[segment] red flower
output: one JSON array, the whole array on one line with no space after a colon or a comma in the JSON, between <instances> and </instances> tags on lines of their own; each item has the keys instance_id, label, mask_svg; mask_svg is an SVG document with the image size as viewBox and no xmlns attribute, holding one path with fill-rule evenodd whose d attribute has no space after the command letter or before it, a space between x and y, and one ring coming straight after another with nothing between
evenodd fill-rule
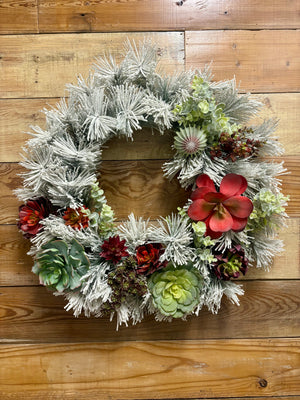
<instances>
[{"instance_id":1,"label":"red flower","mask_svg":"<svg viewBox=\"0 0 300 400\"><path fill-rule=\"evenodd\" d=\"M22 230L27 238L33 237L41 230L42 226L39 222L50 215L51 209L51 204L46 198L41 197L34 200L28 200L25 205L20 206L19 211L19 215L18 228Z\"/></svg>"},{"instance_id":2,"label":"red flower","mask_svg":"<svg viewBox=\"0 0 300 400\"><path fill-rule=\"evenodd\" d=\"M87 215L83 212L81 210L82 207L76 209L68 208L67 209L64 214L63 219L65 220L65 224L70 226L74 229L78 229L79 230L83 228L87 228L88 226L89 219Z\"/></svg>"},{"instance_id":3,"label":"red flower","mask_svg":"<svg viewBox=\"0 0 300 400\"><path fill-rule=\"evenodd\" d=\"M223 232L231 230L236 231L242 231L245 227L247 223L247 219L253 210L253 205L250 199L241 195L247 189L247 181L243 176L235 174L229 174L224 177L221 183L219 192L216 191L214 183L207 174L201 174L196 181L197 189L192 193L191 198L193 202L188 210L188 214L191 219L197 221L204 221L207 227L206 234L213 238L217 238L221 236Z\"/></svg>"},{"instance_id":4,"label":"red flower","mask_svg":"<svg viewBox=\"0 0 300 400\"><path fill-rule=\"evenodd\" d=\"M137 272L140 274L150 275L159 269L166 267L167 261L162 262L159 260L161 255L165 252L160 243L155 243L153 244L149 244L143 245L138 247L136 255L138 265Z\"/></svg>"},{"instance_id":5,"label":"red flower","mask_svg":"<svg viewBox=\"0 0 300 400\"><path fill-rule=\"evenodd\" d=\"M107 241L106 239L101 247L103 251L100 254L100 256L106 259L111 261L115 264L116 264L120 261L122 257L126 257L130 255L127 251L127 247L125 245L125 240L120 240L120 236L116 236L112 237L109 237Z\"/></svg>"}]
</instances>

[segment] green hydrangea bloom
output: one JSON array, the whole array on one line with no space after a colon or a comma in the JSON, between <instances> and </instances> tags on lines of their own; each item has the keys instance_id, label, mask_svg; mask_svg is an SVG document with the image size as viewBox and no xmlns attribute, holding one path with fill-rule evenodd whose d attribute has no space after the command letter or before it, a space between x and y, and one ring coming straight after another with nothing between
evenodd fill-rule
<instances>
[{"instance_id":1,"label":"green hydrangea bloom","mask_svg":"<svg viewBox=\"0 0 300 400\"><path fill-rule=\"evenodd\" d=\"M196 223L194 221L192 224L192 228L194 232L194 244L196 248L196 251L198 259L202 261L206 264L210 264L214 262L216 260L212 252L212 247L215 243L215 240L213 240L208 236L204 236L206 231L206 225L204 222L200 221Z\"/></svg>"},{"instance_id":2,"label":"green hydrangea bloom","mask_svg":"<svg viewBox=\"0 0 300 400\"><path fill-rule=\"evenodd\" d=\"M42 250L37 255L32 271L39 276L40 282L42 284L60 292L67 290L73 290L81 286L81 278L88 270L90 263L84 251L83 246L73 239L69 246L64 240L53 240L42 246Z\"/></svg>"},{"instance_id":3,"label":"green hydrangea bloom","mask_svg":"<svg viewBox=\"0 0 300 400\"><path fill-rule=\"evenodd\" d=\"M265 227L276 227L276 220L279 216L284 214L287 203L289 196L285 196L281 193L275 194L271 191L266 189L262 189L259 193L257 193L253 200L253 212L250 214L247 226L247 230L256 230L261 229Z\"/></svg>"},{"instance_id":4,"label":"green hydrangea bloom","mask_svg":"<svg viewBox=\"0 0 300 400\"><path fill-rule=\"evenodd\" d=\"M200 299L200 293L202 285L202 277L197 269L187 266L182 266L175 268L171 263L170 265L162 271L159 271L151 275L148 281L148 286L150 293L151 291L154 306L165 316L171 316L174 318L179 318L192 312L199 303Z\"/></svg>"}]
</instances>

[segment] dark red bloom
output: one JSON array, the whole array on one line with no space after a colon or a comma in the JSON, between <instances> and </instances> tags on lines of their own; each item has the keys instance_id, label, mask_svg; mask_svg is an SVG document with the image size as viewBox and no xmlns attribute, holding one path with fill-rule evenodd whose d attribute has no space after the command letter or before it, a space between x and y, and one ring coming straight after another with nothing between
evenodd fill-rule
<instances>
[{"instance_id":1,"label":"dark red bloom","mask_svg":"<svg viewBox=\"0 0 300 400\"><path fill-rule=\"evenodd\" d=\"M34 200L28 200L25 205L20 206L19 211L19 215L18 228L22 230L27 238L35 236L42 228L40 221L49 216L52 208L51 203L45 198L41 197Z\"/></svg>"},{"instance_id":2,"label":"dark red bloom","mask_svg":"<svg viewBox=\"0 0 300 400\"><path fill-rule=\"evenodd\" d=\"M125 245L125 240L120 240L120 236L116 236L112 237L109 237L107 241L106 239L101 247L103 251L100 254L100 256L106 259L111 261L115 264L116 264L123 258L121 257L126 257L130 255L127 251L127 247Z\"/></svg>"},{"instance_id":3,"label":"dark red bloom","mask_svg":"<svg viewBox=\"0 0 300 400\"><path fill-rule=\"evenodd\" d=\"M164 253L164 249L160 243L155 243L151 244L147 244L137 247L136 257L138 265L137 270L139 274L149 275L162 268L166 267L167 261L162 262L159 260L161 255Z\"/></svg>"},{"instance_id":4,"label":"dark red bloom","mask_svg":"<svg viewBox=\"0 0 300 400\"><path fill-rule=\"evenodd\" d=\"M232 278L238 278L242 272L243 275L245 275L248 269L248 260L245 256L244 249L239 245L237 244L232 246L232 248L228 249L225 253L220 251L213 255L218 260L212 264L215 275L220 279L225 280L229 280Z\"/></svg>"},{"instance_id":5,"label":"dark red bloom","mask_svg":"<svg viewBox=\"0 0 300 400\"><path fill-rule=\"evenodd\" d=\"M207 227L206 234L213 238L218 238L225 232L232 230L237 232L243 230L247 224L247 220L253 209L253 205L250 199L240 195L247 189L247 181L243 176L235 174L229 174L224 177L221 183L219 192L216 191L214 183L207 174L201 174L196 181L197 189L192 193L191 198L193 201L188 210L188 215L192 220L205 222Z\"/></svg>"},{"instance_id":6,"label":"dark red bloom","mask_svg":"<svg viewBox=\"0 0 300 400\"><path fill-rule=\"evenodd\" d=\"M82 212L81 208L73 209L68 207L64 214L63 219L65 220L65 224L70 226L74 229L78 229L79 230L83 228L87 228L88 227L89 219L87 215L83 212Z\"/></svg>"}]
</instances>

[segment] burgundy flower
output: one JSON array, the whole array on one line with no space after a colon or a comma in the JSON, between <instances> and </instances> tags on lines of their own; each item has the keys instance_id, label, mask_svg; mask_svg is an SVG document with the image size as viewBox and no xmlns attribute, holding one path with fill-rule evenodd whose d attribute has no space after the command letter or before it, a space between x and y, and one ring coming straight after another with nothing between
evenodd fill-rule
<instances>
[{"instance_id":1,"label":"burgundy flower","mask_svg":"<svg viewBox=\"0 0 300 400\"><path fill-rule=\"evenodd\" d=\"M83 212L81 211L81 207L76 209L68 208L65 212L63 218L65 220L65 224L70 226L74 229L78 229L79 230L83 228L87 228L88 227L89 219L87 215Z\"/></svg>"},{"instance_id":2,"label":"burgundy flower","mask_svg":"<svg viewBox=\"0 0 300 400\"><path fill-rule=\"evenodd\" d=\"M237 232L243 230L247 224L247 220L253 209L253 205L250 199L241 195L247 189L247 181L243 176L235 174L229 174L224 177L221 183L219 192L216 191L214 183L207 174L201 174L196 181L197 189L192 193L191 198L193 201L188 210L188 214L191 219L197 221L202 221L206 223L206 234L213 238L218 238L225 232L232 230Z\"/></svg>"},{"instance_id":3,"label":"burgundy flower","mask_svg":"<svg viewBox=\"0 0 300 400\"><path fill-rule=\"evenodd\" d=\"M25 234L25 237L29 238L35 236L42 228L40 221L49 216L52 208L51 203L45 198L41 197L34 200L28 200L25 205L20 206L19 211L19 215L18 228L22 230Z\"/></svg>"},{"instance_id":4,"label":"burgundy flower","mask_svg":"<svg viewBox=\"0 0 300 400\"><path fill-rule=\"evenodd\" d=\"M213 256L218 260L212 264L213 266L214 272L219 279L225 280L229 280L232 278L238 278L241 272L244 276L248 269L248 260L245 256L244 249L239 245L234 245L224 253L218 252Z\"/></svg>"},{"instance_id":5,"label":"burgundy flower","mask_svg":"<svg viewBox=\"0 0 300 400\"><path fill-rule=\"evenodd\" d=\"M112 237L109 237L107 241L106 239L101 247L103 251L100 254L100 256L106 259L111 261L115 264L116 264L123 258L121 257L126 257L130 255L127 251L127 247L125 245L125 240L120 240L120 236L116 236Z\"/></svg>"},{"instance_id":6,"label":"burgundy flower","mask_svg":"<svg viewBox=\"0 0 300 400\"><path fill-rule=\"evenodd\" d=\"M147 244L137 247L136 257L138 265L137 272L140 274L149 275L162 268L166 267L167 261L162 262L159 260L161 255L165 252L160 243L155 243L151 244Z\"/></svg>"}]
</instances>

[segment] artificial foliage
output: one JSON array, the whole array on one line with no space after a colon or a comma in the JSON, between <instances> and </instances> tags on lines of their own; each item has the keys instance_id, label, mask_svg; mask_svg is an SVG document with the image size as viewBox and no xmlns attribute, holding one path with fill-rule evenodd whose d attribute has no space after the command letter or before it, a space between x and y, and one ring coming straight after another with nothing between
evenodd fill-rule
<instances>
[{"instance_id":1,"label":"artificial foliage","mask_svg":"<svg viewBox=\"0 0 300 400\"><path fill-rule=\"evenodd\" d=\"M146 314L153 314L157 320L170 320L200 313L203 307L214 313L218 312L224 294L236 305L243 292L242 285L235 280L254 267L269 269L274 256L282 250L282 243L277 237L278 230L285 225L287 198L281 193L279 176L286 171L282 163L270 162L265 158L283 154L280 145L273 135L278 121L271 119L255 124L249 122L259 111L262 105L248 94L238 94L234 80L213 82L210 69L180 72L170 76L159 72L157 51L153 44L146 42L137 44L127 41L123 61L118 64L111 54L98 58L87 80L79 77L77 85L67 85L68 97L61 100L55 108L45 109L46 128L32 127L31 138L24 147L23 186L16 191L18 198L24 203L20 208L18 227L32 243L29 253L34 259L33 272L39 276L41 283L67 299L66 310L72 309L75 315L116 316L117 325L140 322ZM174 157L163 164L163 169L166 179L178 179L181 186L189 192L189 201L173 215L161 217L153 224L132 214L121 224L116 224L114 212L107 202L104 193L98 182L102 151L110 139L121 137L132 139L133 132L142 136L144 127L151 128L156 135L172 131Z\"/></svg>"}]
</instances>

